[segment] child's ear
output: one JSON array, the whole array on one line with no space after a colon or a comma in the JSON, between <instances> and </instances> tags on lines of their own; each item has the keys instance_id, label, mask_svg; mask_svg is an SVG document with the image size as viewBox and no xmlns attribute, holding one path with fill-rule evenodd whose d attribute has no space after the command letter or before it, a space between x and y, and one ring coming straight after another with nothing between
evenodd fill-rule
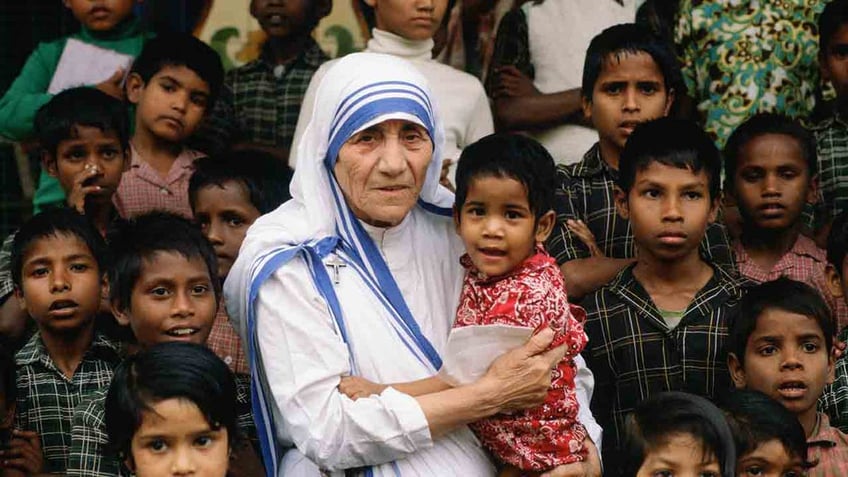
<instances>
[{"instance_id":1,"label":"child's ear","mask_svg":"<svg viewBox=\"0 0 848 477\"><path fill-rule=\"evenodd\" d=\"M377 2L377 0L364 0L365 4L372 8L376 8Z\"/></svg>"},{"instance_id":2,"label":"child's ear","mask_svg":"<svg viewBox=\"0 0 848 477\"><path fill-rule=\"evenodd\" d=\"M668 116L676 99L676 92L673 88L668 90L668 94L667 95L665 108L663 116Z\"/></svg>"},{"instance_id":3,"label":"child's ear","mask_svg":"<svg viewBox=\"0 0 848 477\"><path fill-rule=\"evenodd\" d=\"M826 384L832 384L835 379L835 372L836 352L836 348L833 344L828 355L828 372ZM835 344L836 337L833 338Z\"/></svg>"},{"instance_id":4,"label":"child's ear","mask_svg":"<svg viewBox=\"0 0 848 477\"><path fill-rule=\"evenodd\" d=\"M629 206L627 193L617 185L614 188L614 200L617 211L620 216L625 219L629 219Z\"/></svg>"},{"instance_id":5,"label":"child's ear","mask_svg":"<svg viewBox=\"0 0 848 477\"><path fill-rule=\"evenodd\" d=\"M552 210L550 210L542 215L537 221L535 235L535 241L538 243L544 243L551 233L556 221L556 213Z\"/></svg>"},{"instance_id":6,"label":"child's ear","mask_svg":"<svg viewBox=\"0 0 848 477\"><path fill-rule=\"evenodd\" d=\"M592 117L592 102L585 94L581 94L581 106L583 114L587 122L591 123Z\"/></svg>"},{"instance_id":7,"label":"child's ear","mask_svg":"<svg viewBox=\"0 0 848 477\"><path fill-rule=\"evenodd\" d=\"M829 263L826 266L825 271L826 285L829 291L835 298L844 299L844 296L842 284L842 279L839 272L833 264Z\"/></svg>"},{"instance_id":8,"label":"child's ear","mask_svg":"<svg viewBox=\"0 0 848 477\"><path fill-rule=\"evenodd\" d=\"M127 469L129 470L132 475L135 475L136 471L134 460L132 457L131 453L127 453L125 457L123 462Z\"/></svg>"},{"instance_id":9,"label":"child's ear","mask_svg":"<svg viewBox=\"0 0 848 477\"><path fill-rule=\"evenodd\" d=\"M120 306L118 299L114 299L110 301L110 308L113 315L116 321L122 326L126 327L130 326L129 310Z\"/></svg>"},{"instance_id":10,"label":"child's ear","mask_svg":"<svg viewBox=\"0 0 848 477\"><path fill-rule=\"evenodd\" d=\"M54 177L54 178L58 177L58 171L56 158L54 154L42 148L41 155L41 160L42 166L49 176Z\"/></svg>"},{"instance_id":11,"label":"child's ear","mask_svg":"<svg viewBox=\"0 0 848 477\"><path fill-rule=\"evenodd\" d=\"M718 213L720 209L722 201L722 194L723 193L719 192L718 196L711 200L711 205L709 214L708 219L708 223L712 224L716 221Z\"/></svg>"},{"instance_id":12,"label":"child's ear","mask_svg":"<svg viewBox=\"0 0 848 477\"><path fill-rule=\"evenodd\" d=\"M819 178L817 174L811 177L807 195L806 200L807 204L815 205L818 201L819 195Z\"/></svg>"},{"instance_id":13,"label":"child's ear","mask_svg":"<svg viewBox=\"0 0 848 477\"><path fill-rule=\"evenodd\" d=\"M728 353L728 366L731 378L735 387L738 389L745 389L747 386L747 380L743 365L734 353Z\"/></svg>"},{"instance_id":14,"label":"child's ear","mask_svg":"<svg viewBox=\"0 0 848 477\"><path fill-rule=\"evenodd\" d=\"M127 78L125 87L127 98L132 104L138 104L141 99L142 93L145 87L145 82L138 73L131 73Z\"/></svg>"}]
</instances>

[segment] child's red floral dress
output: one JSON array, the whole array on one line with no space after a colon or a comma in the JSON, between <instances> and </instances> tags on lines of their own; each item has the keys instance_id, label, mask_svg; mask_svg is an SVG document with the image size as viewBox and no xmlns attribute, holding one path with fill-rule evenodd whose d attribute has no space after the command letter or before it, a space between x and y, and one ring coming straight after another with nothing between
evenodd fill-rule
<instances>
[{"instance_id":1,"label":"child's red floral dress","mask_svg":"<svg viewBox=\"0 0 848 477\"><path fill-rule=\"evenodd\" d=\"M537 332L549 326L556 332L551 348L566 344L567 352L553 372L552 383L543 405L508 415L502 413L470 425L485 446L504 462L524 470L540 471L583 460L585 455L583 442L587 432L577 419L578 409L575 388L575 357L586 346L587 338L584 329L585 313L581 307L568 303L562 276L554 260L542 248L505 276L489 278L480 273L466 254L460 261L468 269L461 295L454 327L501 324L534 328Z\"/></svg>"}]
</instances>

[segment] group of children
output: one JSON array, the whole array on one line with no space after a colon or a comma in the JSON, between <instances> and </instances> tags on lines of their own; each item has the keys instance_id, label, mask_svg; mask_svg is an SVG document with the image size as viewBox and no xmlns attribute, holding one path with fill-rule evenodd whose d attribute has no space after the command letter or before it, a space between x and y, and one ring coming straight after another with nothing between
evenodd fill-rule
<instances>
[{"instance_id":1,"label":"group of children","mask_svg":"<svg viewBox=\"0 0 848 477\"><path fill-rule=\"evenodd\" d=\"M387 0L372 1L377 29L368 50L408 57L433 83L448 119L449 160L463 148L456 176L455 223L468 251L461 264L468 269L455 326L501 324L555 329L553 346L567 348L542 406L482 420L471 427L509 475L539 472L588 460L597 445L608 475L846 475L848 465L848 358L838 357L838 343L848 341L848 215L843 214L840 166L847 149L843 116L848 93L848 2L835 0L821 14L821 65L838 94L833 114L807 130L796 121L777 114L757 114L735 128L721 154L708 134L692 122L667 117L679 93L680 73L672 47L640 25L618 24L596 35L586 52L581 91L582 112L597 131L598 141L577 164L557 167L546 149L524 136L486 135L492 128L488 105L458 108L483 89L433 63L428 52L447 5L393 9ZM278 144L293 140L299 103L312 101L306 85L325 59L308 33L329 10L329 2L251 2L251 11L270 38L259 61L226 75L212 49L188 35L162 34L146 42L124 0L93 9L87 2L66 2L95 41L126 41L118 48L138 56L119 89L113 81L50 95L43 93L62 46L56 45L33 60L0 104L0 132L16 138L34 132L42 149L42 171L56 182L43 181L36 203L44 209L5 242L0 261L4 349L20 348L13 357L0 352L0 475L99 476L133 474L261 475L243 350L227 319L220 290L251 223L289 198L287 158L294 163L297 155ZM605 432L599 443L579 420L574 380L581 354L596 378L591 410ZM356 400L392 386L410 395L424 394L450 386L438 378L390 385L346 376L338 389ZM299 96L270 115L257 97L274 99L286 85L295 85ZM731 235L721 223L722 204L737 206L741 222ZM216 153L205 159L192 145L212 144ZM464 99L441 89L466 84Z\"/></svg>"}]
</instances>

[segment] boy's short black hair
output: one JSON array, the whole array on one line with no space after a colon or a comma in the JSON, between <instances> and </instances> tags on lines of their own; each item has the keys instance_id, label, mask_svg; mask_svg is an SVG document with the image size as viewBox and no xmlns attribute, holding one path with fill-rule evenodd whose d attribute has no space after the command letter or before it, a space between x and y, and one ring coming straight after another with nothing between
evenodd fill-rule
<instances>
[{"instance_id":1,"label":"boy's short black hair","mask_svg":"<svg viewBox=\"0 0 848 477\"><path fill-rule=\"evenodd\" d=\"M665 117L646 122L637 126L627 141L619 161L619 171L618 186L627 194L632 187L638 171L643 170L655 162L672 167L687 169L696 174L704 171L708 177L710 198L715 200L720 195L721 155L710 137L693 121Z\"/></svg>"},{"instance_id":2,"label":"boy's short black hair","mask_svg":"<svg viewBox=\"0 0 848 477\"><path fill-rule=\"evenodd\" d=\"M619 61L623 55L645 53L651 56L662 74L667 91L681 91L682 79L679 66L672 45L653 33L647 26L630 23L625 23L612 26L604 30L593 38L587 50L583 70L581 95L591 101L595 84L603 69L605 61Z\"/></svg>"},{"instance_id":3,"label":"boy's short black hair","mask_svg":"<svg viewBox=\"0 0 848 477\"><path fill-rule=\"evenodd\" d=\"M831 0L825 7L818 19L820 56L827 55L831 40L834 34L844 25L848 24L848 1L844 0Z\"/></svg>"},{"instance_id":4,"label":"boy's short black hair","mask_svg":"<svg viewBox=\"0 0 848 477\"><path fill-rule=\"evenodd\" d=\"M119 222L108 236L113 258L113 263L109 270L110 301L118 310L128 310L131 303L132 289L140 277L143 263L152 259L159 253L176 253L187 259L200 258L205 264L214 288L216 299L220 298L221 288L217 273L217 260L213 247L203 235L197 225L185 218L172 213L158 211L142 215L126 221Z\"/></svg>"},{"instance_id":5,"label":"boy's short black hair","mask_svg":"<svg viewBox=\"0 0 848 477\"><path fill-rule=\"evenodd\" d=\"M739 156L742 150L750 141L761 136L769 134L783 135L792 138L797 142L811 178L815 175L817 162L816 145L814 136L797 121L783 115L774 113L758 113L748 119L736 128L727 141L724 151L726 180L729 184L733 184L733 180L738 164Z\"/></svg>"},{"instance_id":6,"label":"boy's short black hair","mask_svg":"<svg viewBox=\"0 0 848 477\"><path fill-rule=\"evenodd\" d=\"M623 462L618 463L623 477L636 476L649 451L665 444L670 436L677 434L685 434L690 435L700 442L705 455L714 455L719 464L721 477L735 477L736 452L731 431L722 413L714 404L702 397L682 392L662 392L642 401L628 417L625 422L622 451Z\"/></svg>"},{"instance_id":7,"label":"boy's short black hair","mask_svg":"<svg viewBox=\"0 0 848 477\"><path fill-rule=\"evenodd\" d=\"M778 440L790 455L799 458L805 467L807 467L807 444L805 432L796 416L785 407L762 392L751 390L734 390L722 401L722 405L733 433L738 459L753 452L762 445L774 440Z\"/></svg>"},{"instance_id":8,"label":"boy's short black hair","mask_svg":"<svg viewBox=\"0 0 848 477\"><path fill-rule=\"evenodd\" d=\"M234 378L226 364L205 346L191 343L175 342L158 343L126 359L116 368L105 402L105 424L112 450L123 459L130 458L130 444L135 433L141 425L144 413L152 411L152 406L161 401L175 398L189 401L197 406L212 429L227 429L230 448L238 439L236 389Z\"/></svg>"},{"instance_id":9,"label":"boy's short black hair","mask_svg":"<svg viewBox=\"0 0 848 477\"><path fill-rule=\"evenodd\" d=\"M369 29L373 29L376 28L376 17L374 8L367 4L365 0L358 0L357 3L364 19ZM456 4L457 0L448 0L444 16L442 20L445 21L449 18L453 9Z\"/></svg>"},{"instance_id":10,"label":"boy's short black hair","mask_svg":"<svg viewBox=\"0 0 848 477\"><path fill-rule=\"evenodd\" d=\"M196 205L197 192L204 187L212 186L223 187L226 182L234 181L242 184L248 192L249 200L261 214L266 214L291 198L289 187L293 172L288 166L268 153L257 150L238 150L211 157L205 157L194 161L194 171L190 179L188 191L190 203L193 211Z\"/></svg>"},{"instance_id":11,"label":"boy's short black hair","mask_svg":"<svg viewBox=\"0 0 848 477\"><path fill-rule=\"evenodd\" d=\"M129 122L127 108L123 102L97 89L88 87L81 87L65 90L55 95L37 111L34 121L34 133L41 147L55 159L58 146L62 141L78 138L77 126L96 127L105 133L112 132L117 136L123 151L129 150Z\"/></svg>"},{"instance_id":12,"label":"boy's short black hair","mask_svg":"<svg viewBox=\"0 0 848 477\"><path fill-rule=\"evenodd\" d=\"M14 237L11 254L11 272L13 281L16 287L21 288L22 280L22 269L26 255L33 244L37 241L48 237L69 236L77 238L87 246L96 262L100 273L105 273L108 267L109 251L103 238L87 217L70 208L58 208L42 212L34 216L21 227Z\"/></svg>"},{"instance_id":13,"label":"boy's short black hair","mask_svg":"<svg viewBox=\"0 0 848 477\"><path fill-rule=\"evenodd\" d=\"M183 66L195 72L210 88L209 100L206 110L210 112L220 92L223 83L224 71L220 57L213 49L195 37L189 34L168 32L160 34L153 38L146 41L141 52L132 65L130 74L138 74L146 85L152 77L166 67L176 67Z\"/></svg>"},{"instance_id":14,"label":"boy's short black hair","mask_svg":"<svg viewBox=\"0 0 848 477\"><path fill-rule=\"evenodd\" d=\"M465 202L470 184L473 179L484 177L510 178L518 181L525 187L530 208L538 218L553 209L556 184L556 169L554 161L548 150L535 140L524 135L497 133L485 137L468 146L462 151L457 168L456 177L455 209L460 210Z\"/></svg>"},{"instance_id":15,"label":"boy's short black hair","mask_svg":"<svg viewBox=\"0 0 848 477\"><path fill-rule=\"evenodd\" d=\"M848 209L839 214L832 222L827 241L827 258L829 263L836 269L837 273L841 276L844 262L848 248Z\"/></svg>"},{"instance_id":16,"label":"boy's short black hair","mask_svg":"<svg viewBox=\"0 0 848 477\"><path fill-rule=\"evenodd\" d=\"M779 310L808 317L816 321L824 335L826 347L829 354L832 347L836 328L829 308L820 293L809 285L784 277L772 281L766 282L748 288L740 301L738 315L729 328L728 341L728 351L734 353L740 364L744 365L746 348L749 339L756 329L759 317L767 310Z\"/></svg>"}]
</instances>

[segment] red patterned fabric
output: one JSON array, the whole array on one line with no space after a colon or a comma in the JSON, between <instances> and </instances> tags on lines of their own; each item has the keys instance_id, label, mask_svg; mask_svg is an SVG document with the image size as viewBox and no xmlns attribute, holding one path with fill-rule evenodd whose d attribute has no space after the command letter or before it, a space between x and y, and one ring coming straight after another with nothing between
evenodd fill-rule
<instances>
[{"instance_id":1,"label":"red patterned fabric","mask_svg":"<svg viewBox=\"0 0 848 477\"><path fill-rule=\"evenodd\" d=\"M576 371L574 357L586 346L587 338L583 328L585 313L582 308L568 303L561 274L553 258L540 250L507 275L491 279L481 275L473 266L468 256L463 256L461 263L468 269L460 299L455 327L496 324L531 327L537 331L550 326L556 333L551 348L566 344L567 351L563 359L552 372L552 383L543 405L509 415L501 414L473 423L471 427L485 446L504 462L524 470L545 470L561 465L583 460L585 453L583 442L587 432L577 419L578 407L574 383Z\"/></svg>"}]
</instances>

